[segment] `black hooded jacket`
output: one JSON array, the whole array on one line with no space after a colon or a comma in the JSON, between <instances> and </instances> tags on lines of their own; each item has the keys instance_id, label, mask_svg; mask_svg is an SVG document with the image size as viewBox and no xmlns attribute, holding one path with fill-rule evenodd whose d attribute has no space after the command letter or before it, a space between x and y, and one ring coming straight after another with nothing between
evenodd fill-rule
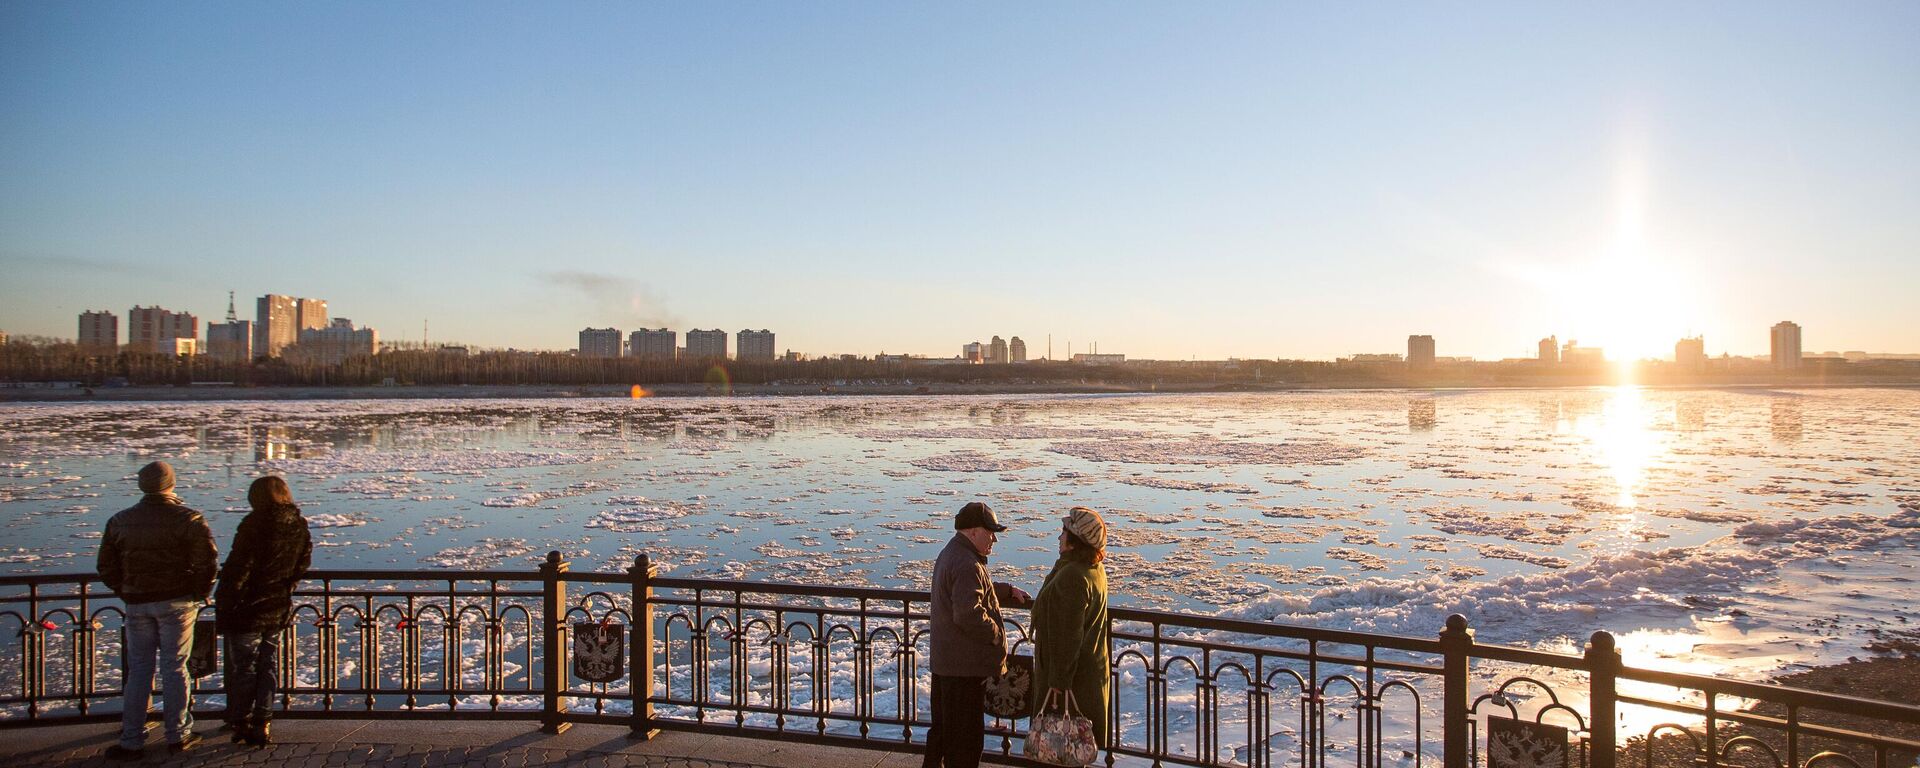
<instances>
[{"instance_id":1,"label":"black hooded jacket","mask_svg":"<svg viewBox=\"0 0 1920 768\"><path fill-rule=\"evenodd\" d=\"M312 547L307 522L296 505L253 510L241 521L229 556L219 573L219 583L215 596L216 618L219 631L229 634L277 631L286 626L290 618L292 589L310 567Z\"/></svg>"}]
</instances>

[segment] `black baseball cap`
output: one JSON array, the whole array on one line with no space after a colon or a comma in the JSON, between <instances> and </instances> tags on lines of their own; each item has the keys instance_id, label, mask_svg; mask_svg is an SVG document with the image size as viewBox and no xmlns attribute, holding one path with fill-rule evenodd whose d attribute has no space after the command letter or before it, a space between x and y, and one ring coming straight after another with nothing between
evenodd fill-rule
<instances>
[{"instance_id":1,"label":"black baseball cap","mask_svg":"<svg viewBox=\"0 0 1920 768\"><path fill-rule=\"evenodd\" d=\"M955 518L955 530L962 530L973 528L985 528L996 533L1006 531L1007 527L998 523L991 509L985 504L981 502L970 502L962 507Z\"/></svg>"}]
</instances>

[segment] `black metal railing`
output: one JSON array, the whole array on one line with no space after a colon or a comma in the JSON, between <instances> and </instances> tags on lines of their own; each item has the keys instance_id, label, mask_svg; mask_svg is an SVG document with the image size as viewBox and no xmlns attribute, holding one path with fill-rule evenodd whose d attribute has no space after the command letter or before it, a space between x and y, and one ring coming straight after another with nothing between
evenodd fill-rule
<instances>
[{"instance_id":1,"label":"black metal railing","mask_svg":"<svg viewBox=\"0 0 1920 768\"><path fill-rule=\"evenodd\" d=\"M537 571L314 570L296 592L293 625L281 651L283 717L491 718L535 721L552 733L579 722L623 725L639 738L676 730L896 748L922 740L927 716L928 595L907 590L659 577L643 553L625 573L576 573L554 552ZM1897 734L1920 727L1920 707L1778 686L1626 667L1606 632L1596 632L1580 656L1476 643L1464 617L1453 616L1434 638L1401 637L1124 608L1110 610L1113 666L1105 763L1264 766L1673 765L1867 766L1912 765L1920 743ZM117 719L124 634L121 605L89 573L0 577L0 629L19 640L0 646L0 727ZM1017 764L1024 722L994 721L988 751ZM218 671L199 681L196 708L214 714L222 684ZM1011 649L1032 652L1020 611L1008 617Z\"/></svg>"}]
</instances>

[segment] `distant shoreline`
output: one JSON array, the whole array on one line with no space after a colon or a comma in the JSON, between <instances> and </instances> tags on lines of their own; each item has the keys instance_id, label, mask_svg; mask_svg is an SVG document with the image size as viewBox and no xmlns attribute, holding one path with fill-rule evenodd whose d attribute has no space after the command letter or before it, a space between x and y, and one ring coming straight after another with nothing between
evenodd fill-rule
<instances>
[{"instance_id":1,"label":"distant shoreline","mask_svg":"<svg viewBox=\"0 0 1920 768\"><path fill-rule=\"evenodd\" d=\"M233 386L137 386L58 389L0 387L0 403L89 402L201 402L417 399L622 399L632 397L630 385L431 385L382 387L378 386L320 387L290 386L237 387ZM1205 384L1146 386L1047 383L1026 385L1001 383L963 384L935 383L924 385L887 384L807 385L736 385L729 389L699 384L665 384L645 387L647 397L750 396L945 396L964 395L1272 393L1307 392L1442 392L1586 390L1610 385L1599 384L1514 386L1317 385L1219 386ZM1665 391L1704 390L1845 389L1920 389L1920 383L1907 381L1851 382L1762 382L1711 384L1644 384L1642 388Z\"/></svg>"}]
</instances>

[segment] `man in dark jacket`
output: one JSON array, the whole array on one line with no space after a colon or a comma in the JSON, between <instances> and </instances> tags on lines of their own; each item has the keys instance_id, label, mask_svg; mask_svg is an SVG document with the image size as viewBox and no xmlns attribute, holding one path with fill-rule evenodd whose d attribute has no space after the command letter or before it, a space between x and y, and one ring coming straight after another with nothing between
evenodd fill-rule
<instances>
[{"instance_id":1,"label":"man in dark jacket","mask_svg":"<svg viewBox=\"0 0 1920 768\"><path fill-rule=\"evenodd\" d=\"M1030 596L1019 589L992 581L986 566L999 532L1006 531L985 503L970 502L955 517L956 534L936 560L931 589L931 723L923 768L972 768L978 764L984 744L985 683L988 678L1004 672L1006 652L1000 602L1016 608L1031 604Z\"/></svg>"},{"instance_id":2,"label":"man in dark jacket","mask_svg":"<svg viewBox=\"0 0 1920 768\"><path fill-rule=\"evenodd\" d=\"M136 759L142 754L146 719L158 657L162 684L166 737L171 752L190 750L200 739L192 730L187 667L191 635L199 611L211 592L217 556L212 534L203 516L183 503L173 492L175 474L168 464L156 460L138 471L138 484L144 494L140 502L114 515L107 523L96 566L102 579L125 604L126 661L122 725L118 744L108 748L107 756L117 759Z\"/></svg>"}]
</instances>

